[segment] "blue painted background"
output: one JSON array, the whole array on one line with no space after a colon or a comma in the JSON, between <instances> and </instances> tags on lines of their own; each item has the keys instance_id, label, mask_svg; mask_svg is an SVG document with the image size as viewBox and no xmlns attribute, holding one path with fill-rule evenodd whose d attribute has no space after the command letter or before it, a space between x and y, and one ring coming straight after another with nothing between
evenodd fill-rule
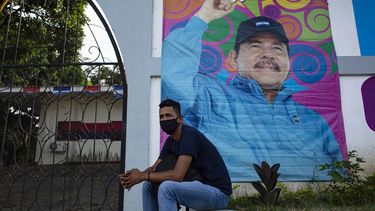
<instances>
[{"instance_id":1,"label":"blue painted background","mask_svg":"<svg viewBox=\"0 0 375 211\"><path fill-rule=\"evenodd\" d=\"M375 0L352 0L356 23L359 42L360 46L361 56L375 56L375 25L374 21L375 19Z\"/></svg>"}]
</instances>

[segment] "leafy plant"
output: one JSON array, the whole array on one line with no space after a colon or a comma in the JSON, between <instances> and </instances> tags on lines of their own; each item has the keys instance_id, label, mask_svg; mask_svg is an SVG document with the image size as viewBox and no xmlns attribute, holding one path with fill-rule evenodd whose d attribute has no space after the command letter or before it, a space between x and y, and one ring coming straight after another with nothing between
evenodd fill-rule
<instances>
[{"instance_id":1,"label":"leafy plant","mask_svg":"<svg viewBox=\"0 0 375 211\"><path fill-rule=\"evenodd\" d=\"M280 164L274 164L271 168L270 166L267 162L263 161L261 165L261 167L255 163L253 164L254 168L256 171L262 182L258 181L254 182L251 183L256 190L260 193L261 197L261 198L268 208L271 205L275 206L278 200L281 189L279 188L275 188L277 183L277 180L280 174L277 172L280 166Z\"/></svg>"},{"instance_id":2,"label":"leafy plant","mask_svg":"<svg viewBox=\"0 0 375 211\"><path fill-rule=\"evenodd\" d=\"M66 64L74 64L80 62L80 49L83 44L84 36L84 26L87 20L84 11L87 4L87 0L54 1L34 0L32 1L9 1L0 14L0 51L1 65L11 65L0 69L0 86L11 86L15 87L36 86L84 85L86 77L80 66ZM18 69L11 66L21 65L26 66ZM65 64L64 66L60 66L60 64Z\"/></svg>"},{"instance_id":3,"label":"leafy plant","mask_svg":"<svg viewBox=\"0 0 375 211\"><path fill-rule=\"evenodd\" d=\"M306 187L302 187L295 191L288 190L286 186L282 183L277 185L282 190L278 201L276 210L374 210L375 204L375 173L369 176L362 176L364 170L361 165L365 163L363 158L359 157L356 151L350 151L348 160L339 161L321 166L321 170L328 170L329 174L332 178L332 182L326 183L310 182ZM250 196L243 196L232 198L228 207L237 210L269 210L269 208L262 208L258 193ZM268 170L267 165L262 163L262 168L257 165L256 169L260 179L268 177L263 175L269 175L270 171L274 166ZM265 185L262 185L259 181L255 183L258 191L262 191L264 195L268 191ZM264 196L260 197L263 201Z\"/></svg>"},{"instance_id":4,"label":"leafy plant","mask_svg":"<svg viewBox=\"0 0 375 211\"><path fill-rule=\"evenodd\" d=\"M349 159L347 160L340 161L336 161L331 164L326 164L322 165L320 169L323 170L329 170L329 171L328 175L332 177L332 182L331 187L334 189L341 189L341 186L350 187L357 187L361 185L362 181L360 175L360 174L364 169L360 166L365 162L363 158L359 157L358 156L357 151L353 150L348 153Z\"/></svg>"},{"instance_id":5,"label":"leafy plant","mask_svg":"<svg viewBox=\"0 0 375 211\"><path fill-rule=\"evenodd\" d=\"M87 19L84 13L87 2L86 0L54 1L37 0L29 1L0 1L5 4L0 14L0 87L54 86L69 85L84 85L87 77L80 66L67 64L76 64L80 62L80 49L83 44L84 34L84 25ZM0 103L0 165L27 164L35 162L35 151L37 143L39 115L34 97L13 97L9 94L1 96Z\"/></svg>"},{"instance_id":6,"label":"leafy plant","mask_svg":"<svg viewBox=\"0 0 375 211\"><path fill-rule=\"evenodd\" d=\"M282 194L280 195L279 202L278 206L285 206L297 208L304 208L312 206L313 208L314 204L316 204L320 205L320 202L324 201L324 199L320 193L318 188L314 186L317 185L312 183L308 184L304 187L299 188L295 191L292 191L287 188L287 186L282 183L278 185L281 188Z\"/></svg>"},{"instance_id":7,"label":"leafy plant","mask_svg":"<svg viewBox=\"0 0 375 211\"><path fill-rule=\"evenodd\" d=\"M329 201L334 204L346 205L361 204L375 201L375 177L374 175L367 177L362 176L364 169L362 168L362 164L365 163L364 159L358 156L357 151L353 150L348 153L349 159L341 161L337 161L331 164L326 164L321 166L321 170L328 170L330 175L332 179L332 183L324 191Z\"/></svg>"}]
</instances>

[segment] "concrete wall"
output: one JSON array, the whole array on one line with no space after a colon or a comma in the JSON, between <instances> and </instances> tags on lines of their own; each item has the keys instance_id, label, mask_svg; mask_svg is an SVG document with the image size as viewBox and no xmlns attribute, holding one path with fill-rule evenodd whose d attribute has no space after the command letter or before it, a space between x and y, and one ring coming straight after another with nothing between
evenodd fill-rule
<instances>
[{"instance_id":1,"label":"concrete wall","mask_svg":"<svg viewBox=\"0 0 375 211\"><path fill-rule=\"evenodd\" d=\"M365 121L364 110L361 92L361 87L364 81L371 76L375 76L375 55L369 56L361 56L360 43L361 42L358 38L355 17L355 12L353 9L352 0L328 0L331 23L332 33L339 65L341 97L347 146L348 150L357 150L360 156L364 158L366 162L365 169L366 174L375 172L375 157L373 152L375 148L375 132L370 129ZM375 8L367 8L374 11Z\"/></svg>"},{"instance_id":2,"label":"concrete wall","mask_svg":"<svg viewBox=\"0 0 375 211\"><path fill-rule=\"evenodd\" d=\"M128 85L127 125L126 162L126 169L133 168L145 169L149 164L149 140L150 118L150 91L151 75L158 75L160 71L160 58L152 58L152 15L153 1L147 0L130 1L118 0L97 0L98 3L101 7L111 26L119 45L123 57ZM142 209L141 184L132 188L131 192L125 191L125 195L124 206L126 211L137 211Z\"/></svg>"},{"instance_id":3,"label":"concrete wall","mask_svg":"<svg viewBox=\"0 0 375 211\"><path fill-rule=\"evenodd\" d=\"M160 8L161 0L147 1L143 0L135 1L113 0L97 0L112 28L121 50L126 71L129 90L127 113L128 117L127 128L126 163L126 169L137 167L141 169L146 168L152 161L155 156L158 138L158 121L154 113L160 98L160 90L153 91L160 88L158 76L160 76L160 58L151 56L160 56L160 41L161 37L160 22L161 13ZM363 116L363 108L360 90L361 83L370 75L375 75L375 60L371 57L367 58L366 62L362 62L364 58L360 57L359 45L351 0L328 0L330 12L333 37L338 57L339 69L342 74L341 81L341 95L348 149L351 150L356 149L368 162L367 171L373 171L374 156L370 153L375 147L375 133L369 130ZM124 208L129 211L141 210L141 185L132 188L130 192L125 191ZM156 9L156 13L152 12L154 5ZM347 76L359 74L361 76ZM157 28L152 28L154 23Z\"/></svg>"}]
</instances>

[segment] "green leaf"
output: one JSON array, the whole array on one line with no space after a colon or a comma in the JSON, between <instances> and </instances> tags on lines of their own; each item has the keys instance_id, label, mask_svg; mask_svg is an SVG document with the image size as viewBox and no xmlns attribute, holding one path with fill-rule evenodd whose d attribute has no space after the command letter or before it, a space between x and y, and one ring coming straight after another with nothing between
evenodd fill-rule
<instances>
[{"instance_id":1,"label":"green leaf","mask_svg":"<svg viewBox=\"0 0 375 211\"><path fill-rule=\"evenodd\" d=\"M265 179L264 174L262 168L258 165L254 163L253 164L254 168L256 171L262 182L264 182Z\"/></svg>"},{"instance_id":2,"label":"green leaf","mask_svg":"<svg viewBox=\"0 0 375 211\"><path fill-rule=\"evenodd\" d=\"M267 191L265 187L259 182L261 181L257 181L255 182L251 182L252 186L260 193L263 199L266 197Z\"/></svg>"}]
</instances>

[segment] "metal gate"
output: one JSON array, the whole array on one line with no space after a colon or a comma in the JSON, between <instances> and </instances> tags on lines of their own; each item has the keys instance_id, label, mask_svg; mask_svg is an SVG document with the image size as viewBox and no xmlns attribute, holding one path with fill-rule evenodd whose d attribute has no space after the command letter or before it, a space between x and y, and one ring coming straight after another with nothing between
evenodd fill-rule
<instances>
[{"instance_id":1,"label":"metal gate","mask_svg":"<svg viewBox=\"0 0 375 211\"><path fill-rule=\"evenodd\" d=\"M90 0L0 0L0 159L0 210L122 210L123 191L119 185L117 177L125 163L125 140L127 93L127 87L124 67L120 58L120 54L110 29L95 4ZM106 33L109 42L102 45L93 28L100 25ZM88 7L99 17L100 23L92 23L85 12ZM114 58L109 58L106 54L108 47L114 52ZM87 46L87 39L93 41L93 45ZM83 54L91 55L86 58Z\"/></svg>"}]
</instances>

